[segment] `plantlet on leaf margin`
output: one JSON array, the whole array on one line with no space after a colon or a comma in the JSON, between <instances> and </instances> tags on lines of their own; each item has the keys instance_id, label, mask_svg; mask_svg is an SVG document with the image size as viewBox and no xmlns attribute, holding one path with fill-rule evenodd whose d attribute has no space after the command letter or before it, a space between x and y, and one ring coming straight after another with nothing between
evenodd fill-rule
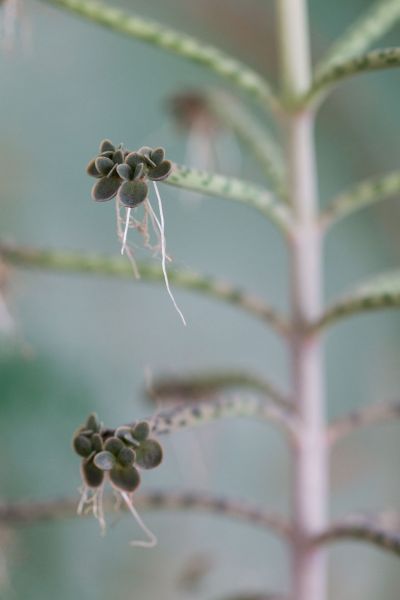
<instances>
[{"instance_id":1,"label":"plantlet on leaf margin","mask_svg":"<svg viewBox=\"0 0 400 600\"><path fill-rule=\"evenodd\" d=\"M91 414L83 426L78 429L73 438L73 447L76 453L82 458L81 467L81 472L83 483L82 497L78 507L78 513L81 514L84 509L91 510L99 521L102 531L106 530L102 502L104 485L108 478L113 488L123 499L129 510L148 537L148 540L131 542L133 546L152 547L157 543L154 535L144 524L133 505L132 493L137 489L141 481L139 469L153 469L161 463L163 456L162 448L158 441L149 437L150 433L149 424L145 421L140 421L132 426L123 426L114 431L103 428L95 414Z\"/></svg>"},{"instance_id":2,"label":"plantlet on leaf margin","mask_svg":"<svg viewBox=\"0 0 400 600\"><path fill-rule=\"evenodd\" d=\"M132 253L127 246L127 236L130 225L141 232L144 236L145 246L152 248L149 243L148 221L149 219L158 242L156 249L161 251L163 273L167 291L185 326L187 322L177 304L170 288L166 266L167 257L166 248L164 215L161 199L156 182L166 179L172 171L172 162L165 159L165 150L160 147L154 149L144 146L134 153L124 149L121 143L117 148L110 140L106 139L100 143L98 155L90 161L86 169L87 173L98 180L92 188L91 196L96 202L104 202L116 197L118 235L122 238L121 254L127 253L138 276L137 269ZM159 217L155 214L148 197L148 180L153 181L158 204ZM123 235L120 226L119 206L124 206L126 210L126 219ZM144 216L141 222L132 217L132 211L141 205L144 209Z\"/></svg>"}]
</instances>

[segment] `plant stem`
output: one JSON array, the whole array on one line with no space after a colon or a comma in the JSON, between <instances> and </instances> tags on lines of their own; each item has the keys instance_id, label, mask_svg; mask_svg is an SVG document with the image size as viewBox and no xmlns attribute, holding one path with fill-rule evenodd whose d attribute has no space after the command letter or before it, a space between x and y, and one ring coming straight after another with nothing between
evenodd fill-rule
<instances>
[{"instance_id":1,"label":"plant stem","mask_svg":"<svg viewBox=\"0 0 400 600\"><path fill-rule=\"evenodd\" d=\"M290 343L293 387L292 394L296 401L301 424L293 450L294 479L292 492L294 530L292 600L326 600L326 555L321 549L310 544L310 540L327 526L327 480L328 466L325 436L323 353L321 341L317 333L312 332L310 325L321 312L322 260L321 236L318 227L318 198L313 134L314 116L312 109L306 108L299 112L287 112L284 118L284 125L286 137L289 181L289 193L294 212L294 222L290 242L291 274L291 296L293 327L293 335ZM303 94L310 84L310 58L306 0L277 0L281 41L282 63L282 75L286 98L296 98Z\"/></svg>"}]
</instances>

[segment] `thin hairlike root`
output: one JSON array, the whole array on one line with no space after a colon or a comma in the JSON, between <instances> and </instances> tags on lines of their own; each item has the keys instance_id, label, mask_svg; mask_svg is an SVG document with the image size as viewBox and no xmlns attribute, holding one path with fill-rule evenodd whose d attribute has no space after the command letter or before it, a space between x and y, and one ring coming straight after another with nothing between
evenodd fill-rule
<instances>
[{"instance_id":1,"label":"thin hairlike root","mask_svg":"<svg viewBox=\"0 0 400 600\"><path fill-rule=\"evenodd\" d=\"M102 535L104 535L106 530L106 524L104 515L103 500L103 486L100 486L98 489L94 490L85 485L81 488L81 497L77 509L77 514L80 515L92 512L94 516L98 521Z\"/></svg>"},{"instance_id":2,"label":"thin hairlike root","mask_svg":"<svg viewBox=\"0 0 400 600\"><path fill-rule=\"evenodd\" d=\"M130 247L126 243L125 248L125 253L129 260L131 264L135 279L140 279L140 274L137 265ZM120 213L120 203L118 199L116 201L116 215L117 231L118 239L123 240L122 224L121 226L122 221Z\"/></svg>"},{"instance_id":3,"label":"thin hairlike root","mask_svg":"<svg viewBox=\"0 0 400 600\"><path fill-rule=\"evenodd\" d=\"M133 504L133 502L129 495L125 492L120 491L120 494L126 505L129 511L132 515L142 530L148 538L147 540L135 540L130 542L130 545L136 547L148 548L152 548L156 546L158 542L156 537L152 531L145 525Z\"/></svg>"},{"instance_id":4,"label":"thin hairlike root","mask_svg":"<svg viewBox=\"0 0 400 600\"><path fill-rule=\"evenodd\" d=\"M155 219L160 231L161 239L162 268L163 271L166 288L176 310L181 318L182 322L186 327L186 321L180 309L177 304L170 288L166 266L166 249L165 230L165 226L163 210L161 198L159 192L157 185L155 181L153 181L153 185L155 190L158 202L158 206L160 214L160 220L159 222L150 204L149 205L154 215Z\"/></svg>"},{"instance_id":5,"label":"thin hairlike root","mask_svg":"<svg viewBox=\"0 0 400 600\"><path fill-rule=\"evenodd\" d=\"M131 213L131 208L127 208L126 215L126 220L121 249L121 255L123 255L125 251L129 226L130 219Z\"/></svg>"}]
</instances>

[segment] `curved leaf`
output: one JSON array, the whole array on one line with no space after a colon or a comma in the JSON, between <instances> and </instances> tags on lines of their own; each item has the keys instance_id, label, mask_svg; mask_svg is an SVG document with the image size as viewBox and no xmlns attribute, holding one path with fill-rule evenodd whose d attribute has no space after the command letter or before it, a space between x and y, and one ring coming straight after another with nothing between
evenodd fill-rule
<instances>
[{"instance_id":1,"label":"curved leaf","mask_svg":"<svg viewBox=\"0 0 400 600\"><path fill-rule=\"evenodd\" d=\"M112 199L116 195L121 184L121 179L114 177L101 177L94 185L91 192L92 198L97 202L104 202Z\"/></svg>"},{"instance_id":2,"label":"curved leaf","mask_svg":"<svg viewBox=\"0 0 400 600\"><path fill-rule=\"evenodd\" d=\"M395 308L400 307L400 271L393 272L381 275L362 285L332 305L315 325L316 329L325 327L342 318L367 311L376 310L386 308Z\"/></svg>"}]
</instances>

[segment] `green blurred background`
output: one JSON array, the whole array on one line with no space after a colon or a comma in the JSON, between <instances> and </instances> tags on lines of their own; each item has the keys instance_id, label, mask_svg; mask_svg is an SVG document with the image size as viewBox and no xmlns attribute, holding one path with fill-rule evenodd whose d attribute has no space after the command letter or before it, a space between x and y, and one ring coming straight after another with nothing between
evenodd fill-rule
<instances>
[{"instance_id":1,"label":"green blurred background","mask_svg":"<svg viewBox=\"0 0 400 600\"><path fill-rule=\"evenodd\" d=\"M17 337L2 340L0 370L0 501L43 499L76 494L79 483L78 461L70 450L71 433L92 409L111 425L148 414L152 409L143 396L145 374L181 374L198 369L238 367L271 376L287 388L287 358L281 343L252 318L210 300L179 291L175 293L190 326L183 328L162 286L85 277L12 270L7 291L8 303L17 327ZM118 253L113 204L95 205L90 199L91 184L83 169L104 136L133 148L146 144L164 145L173 161L186 162L188 143L165 110L166 100L177 92L219 83L215 77L181 59L87 23L42 3L19 1L20 14L12 44L3 42L0 57L0 156L1 238L36 246ZM0 532L0 599L54 600L123 598L216 599L237 591L287 590L288 573L285 547L263 532L249 526L205 515L153 513L144 516L161 541L153 552L128 547L137 530L125 516L102 539L95 519L71 520ZM198 198L163 185L168 247L176 265L226 277L264 295L277 306L287 307L287 254L274 228L243 207L208 198ZM287 511L290 468L287 450L275 430L256 423L230 421L165 438L166 461L161 468L144 476L143 487L192 488L250 498L276 510ZM398 168L400 151L400 71L391 71L346 82L325 104L319 118L317 137L322 202L361 177ZM396 395L399 386L400 318L395 311L358 317L336 326L327 338L329 416ZM125 0L125 6L220 45L276 79L277 62L272 0ZM392 424L355 435L334 452L332 470L332 516L340 516L349 511L399 507L400 485L398 478L399 428ZM329 234L326 249L326 294L329 299L355 281L400 264L399 203L395 199L348 219ZM399 560L360 544L345 543L331 549L331 599L397 600L400 592ZM315 56L320 54L370 2L324 2L310 1ZM216 140L224 171L262 182L261 176L234 139L223 134ZM186 590L179 582L186 567L197 556L209 558L210 567L196 589ZM398 45L400 29L395 29L384 43Z\"/></svg>"}]
</instances>

